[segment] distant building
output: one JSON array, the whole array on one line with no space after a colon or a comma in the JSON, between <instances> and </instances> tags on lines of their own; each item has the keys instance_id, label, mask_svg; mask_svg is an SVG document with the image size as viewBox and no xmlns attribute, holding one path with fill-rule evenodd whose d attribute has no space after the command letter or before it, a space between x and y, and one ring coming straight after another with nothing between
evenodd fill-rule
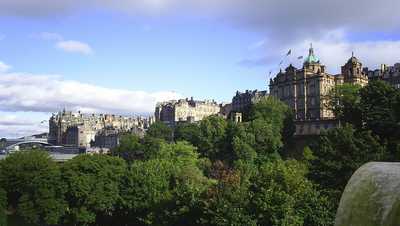
<instances>
[{"instance_id":1,"label":"distant building","mask_svg":"<svg viewBox=\"0 0 400 226\"><path fill-rule=\"evenodd\" d=\"M248 110L252 104L254 104L257 100L268 95L267 91L250 90L246 90L244 93L237 91L235 96L232 99L232 106L231 111L234 112L242 112Z\"/></svg>"},{"instance_id":2,"label":"distant building","mask_svg":"<svg viewBox=\"0 0 400 226\"><path fill-rule=\"evenodd\" d=\"M95 147L108 148L110 149L113 148L117 147L119 144L119 138L121 133L118 130L105 128L100 131L95 135L94 144Z\"/></svg>"},{"instance_id":3,"label":"distant building","mask_svg":"<svg viewBox=\"0 0 400 226\"><path fill-rule=\"evenodd\" d=\"M66 110L52 115L49 121L49 135L48 139L49 143L56 145L63 145L79 147L90 147L95 141L97 134L105 128L112 128L119 132L126 132L146 130L154 121L153 117L146 118L142 117L128 117L105 114L82 114L81 112L75 113Z\"/></svg>"},{"instance_id":4,"label":"distant building","mask_svg":"<svg viewBox=\"0 0 400 226\"><path fill-rule=\"evenodd\" d=\"M386 64L382 64L380 68L381 69L372 70L368 70L368 68L364 68L364 72L368 74L368 78L371 80L382 80L387 82L397 89L400 89L400 63L397 63L392 66L387 66Z\"/></svg>"},{"instance_id":5,"label":"distant building","mask_svg":"<svg viewBox=\"0 0 400 226\"><path fill-rule=\"evenodd\" d=\"M173 100L165 102L157 103L155 110L155 119L173 126L177 123L182 122L197 122L208 116L212 115L216 115L220 113L221 109L221 105L213 100L209 100L201 101L185 98L187 99Z\"/></svg>"},{"instance_id":6,"label":"distant building","mask_svg":"<svg viewBox=\"0 0 400 226\"><path fill-rule=\"evenodd\" d=\"M336 85L345 83L358 84L364 87L368 82L368 76L362 68L362 65L356 57L352 56L345 65L341 67L341 74L337 75L332 75L327 72L325 66L321 64L319 58L314 54L314 50L311 46L308 57L305 60L302 68L298 69L291 65L286 68L284 72L280 71L275 78L270 80L270 94L284 102L292 109L295 115L296 125L296 135L306 135L319 134L321 130L335 127L337 123L333 113L327 105L328 101L328 92Z\"/></svg>"}]
</instances>

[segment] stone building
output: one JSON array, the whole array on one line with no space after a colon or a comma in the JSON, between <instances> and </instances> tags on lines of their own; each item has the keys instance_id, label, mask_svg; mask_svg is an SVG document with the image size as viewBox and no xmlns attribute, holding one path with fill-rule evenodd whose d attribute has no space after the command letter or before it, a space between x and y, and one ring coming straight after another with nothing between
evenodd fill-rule
<instances>
[{"instance_id":1,"label":"stone building","mask_svg":"<svg viewBox=\"0 0 400 226\"><path fill-rule=\"evenodd\" d=\"M400 89L400 63L397 63L392 66L387 66L386 64L382 64L380 68L381 69L372 70L368 70L368 68L364 68L364 72L367 73L369 79L372 80L382 80L387 82L396 88Z\"/></svg>"},{"instance_id":2,"label":"stone building","mask_svg":"<svg viewBox=\"0 0 400 226\"><path fill-rule=\"evenodd\" d=\"M96 136L103 128L111 128L116 130L119 132L124 132L137 131L137 129L146 130L154 120L152 117L148 118L140 117L126 117L107 114L84 114L80 112L76 113L63 110L64 111L52 115L49 121L49 135L48 142L57 145L62 145L82 147L89 147L91 143L95 141Z\"/></svg>"},{"instance_id":3,"label":"stone building","mask_svg":"<svg viewBox=\"0 0 400 226\"><path fill-rule=\"evenodd\" d=\"M231 111L234 112L240 112L247 111L252 104L253 104L259 99L268 95L266 91L250 90L246 90L244 93L237 91L235 96L232 99L232 107Z\"/></svg>"},{"instance_id":4,"label":"stone building","mask_svg":"<svg viewBox=\"0 0 400 226\"><path fill-rule=\"evenodd\" d=\"M187 99L173 100L165 102L157 103L155 110L155 117L156 121L160 121L168 124L169 125L173 126L177 123L182 122L195 122L199 121L208 116L212 115L216 115L220 113L222 106L213 100L198 101L196 100L185 98Z\"/></svg>"},{"instance_id":5,"label":"stone building","mask_svg":"<svg viewBox=\"0 0 400 226\"><path fill-rule=\"evenodd\" d=\"M343 77L343 81L344 83L357 84L363 86L367 85L368 83L368 75L365 71L362 66L362 64L352 53L352 56L345 65L341 67L341 76Z\"/></svg>"},{"instance_id":6,"label":"stone building","mask_svg":"<svg viewBox=\"0 0 400 226\"><path fill-rule=\"evenodd\" d=\"M120 131L112 128L105 128L101 130L95 135L94 144L95 147L106 148L111 149L117 147L119 144L119 140L121 133Z\"/></svg>"},{"instance_id":7,"label":"stone building","mask_svg":"<svg viewBox=\"0 0 400 226\"><path fill-rule=\"evenodd\" d=\"M326 71L326 67L322 65L311 45L308 55L305 60L302 68L298 69L291 65L286 68L284 72L280 71L275 78L270 80L270 95L276 97L287 104L294 112L296 123L296 135L302 135L319 134L321 130L335 127L337 123L332 112L327 105L329 91L336 85L345 83L359 84L363 86L368 83L368 79L367 74L362 70L362 65L356 57L352 56L341 69L342 74L334 75L330 74Z\"/></svg>"}]
</instances>

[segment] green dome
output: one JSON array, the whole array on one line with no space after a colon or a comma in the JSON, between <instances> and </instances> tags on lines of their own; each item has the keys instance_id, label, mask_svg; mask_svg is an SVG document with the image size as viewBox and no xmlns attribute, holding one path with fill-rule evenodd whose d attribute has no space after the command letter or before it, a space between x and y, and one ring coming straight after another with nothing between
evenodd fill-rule
<instances>
[{"instance_id":1,"label":"green dome","mask_svg":"<svg viewBox=\"0 0 400 226\"><path fill-rule=\"evenodd\" d=\"M309 55L305 60L306 63L319 63L319 61L318 57L317 57L314 55Z\"/></svg>"},{"instance_id":2,"label":"green dome","mask_svg":"<svg viewBox=\"0 0 400 226\"><path fill-rule=\"evenodd\" d=\"M312 44L309 50L309 54L306 58L304 62L305 63L319 63L319 58L314 55L314 49L312 48Z\"/></svg>"}]
</instances>

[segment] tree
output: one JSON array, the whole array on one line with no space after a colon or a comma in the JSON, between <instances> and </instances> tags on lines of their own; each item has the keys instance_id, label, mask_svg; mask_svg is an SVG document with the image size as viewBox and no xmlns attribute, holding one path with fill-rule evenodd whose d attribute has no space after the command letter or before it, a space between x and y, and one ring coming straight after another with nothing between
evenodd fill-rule
<instances>
[{"instance_id":1,"label":"tree","mask_svg":"<svg viewBox=\"0 0 400 226\"><path fill-rule=\"evenodd\" d=\"M165 160L161 161L157 159L134 162L128 172L123 177L121 185L121 193L122 199L121 208L124 209L122 216L124 218L124 222L134 225L152 225L157 223L157 217L159 217L162 212L164 203L169 201L173 198L170 189L170 181L173 165L171 162Z\"/></svg>"},{"instance_id":2,"label":"tree","mask_svg":"<svg viewBox=\"0 0 400 226\"><path fill-rule=\"evenodd\" d=\"M216 179L217 183L210 187L200 203L201 207L201 213L199 221L200 225L214 225L218 226L239 225L258 225L251 209L249 209L249 205L251 197L249 190L249 183L244 178L241 171L231 169L229 166L220 161L216 161L213 165L211 173L212 178Z\"/></svg>"},{"instance_id":3,"label":"tree","mask_svg":"<svg viewBox=\"0 0 400 226\"><path fill-rule=\"evenodd\" d=\"M311 168L310 177L325 189L335 190L340 195L351 176L360 166L367 162L385 160L386 156L385 147L378 142L378 138L369 131L357 131L351 124L347 124L342 127L329 130L324 134L320 136L318 142L311 147L315 159L311 161Z\"/></svg>"},{"instance_id":4,"label":"tree","mask_svg":"<svg viewBox=\"0 0 400 226\"><path fill-rule=\"evenodd\" d=\"M361 98L360 94L361 86L359 85L355 85L347 83L334 87L329 93L327 100L327 105L328 109L332 110L336 118L340 120L341 123L349 123L353 124L357 128L362 128L362 114L360 104Z\"/></svg>"},{"instance_id":5,"label":"tree","mask_svg":"<svg viewBox=\"0 0 400 226\"><path fill-rule=\"evenodd\" d=\"M146 136L149 136L155 138L163 139L168 142L172 142L173 140L173 130L164 123L162 122L154 122L149 128L146 133Z\"/></svg>"},{"instance_id":6,"label":"tree","mask_svg":"<svg viewBox=\"0 0 400 226\"><path fill-rule=\"evenodd\" d=\"M328 208L329 207L327 199L318 192L310 181L306 179L307 167L303 164L295 160L283 161L279 159L274 161L266 162L260 167L257 175L252 179L251 190L252 195L251 208L257 221L258 225L290 226L299 225L312 225L319 226L331 225L333 222L333 211Z\"/></svg>"},{"instance_id":7,"label":"tree","mask_svg":"<svg viewBox=\"0 0 400 226\"><path fill-rule=\"evenodd\" d=\"M0 226L6 226L7 224L6 209L7 211L7 196L6 191L2 188L0 186Z\"/></svg>"},{"instance_id":8,"label":"tree","mask_svg":"<svg viewBox=\"0 0 400 226\"><path fill-rule=\"evenodd\" d=\"M126 165L122 158L112 157L104 155L80 155L68 161L62 167L62 178L66 185L66 200L68 200L68 211L65 224L70 225L88 225L96 222L100 225L107 225L111 224L111 218L116 211L115 209L116 205L121 198L119 189L120 182L126 170Z\"/></svg>"},{"instance_id":9,"label":"tree","mask_svg":"<svg viewBox=\"0 0 400 226\"><path fill-rule=\"evenodd\" d=\"M0 166L0 183L7 193L9 203L13 209L16 209L16 214L22 217L32 223L42 225L54 225L59 224L61 219L64 215L67 208L64 198L64 194L65 188L62 183L59 167L50 157L47 152L35 150L20 151L10 154L7 158L1 161Z\"/></svg>"},{"instance_id":10,"label":"tree","mask_svg":"<svg viewBox=\"0 0 400 226\"><path fill-rule=\"evenodd\" d=\"M399 117L396 113L396 109L398 109L398 103L400 92L393 87L387 83L383 81L371 81L367 86L360 90L361 100L360 104L362 113L362 117L366 124L366 128L370 129L373 133L378 135L383 139L396 139L396 137L399 133L400 127L399 122Z\"/></svg>"},{"instance_id":11,"label":"tree","mask_svg":"<svg viewBox=\"0 0 400 226\"><path fill-rule=\"evenodd\" d=\"M190 142L193 145L197 147L199 146L200 142L200 129L198 124L194 123L181 123L176 126L174 134L175 141L186 141Z\"/></svg>"},{"instance_id":12,"label":"tree","mask_svg":"<svg viewBox=\"0 0 400 226\"><path fill-rule=\"evenodd\" d=\"M293 135L295 131L294 116L292 110L283 102L276 98L272 96L268 96L258 100L252 107L250 111L250 121L259 120L265 121L265 122L270 124L273 132L278 139L285 143L290 142Z\"/></svg>"},{"instance_id":13,"label":"tree","mask_svg":"<svg viewBox=\"0 0 400 226\"><path fill-rule=\"evenodd\" d=\"M197 206L200 195L205 191L210 181L203 174L198 165L199 163L198 154L193 146L185 142L178 142L169 144L165 143L161 145L161 149L154 158L143 161L138 161L134 162L131 168L122 180L121 193L123 198L122 203L122 208L126 210L124 217L125 221L135 225L185 225L192 224L195 220L197 214L193 213Z\"/></svg>"},{"instance_id":14,"label":"tree","mask_svg":"<svg viewBox=\"0 0 400 226\"><path fill-rule=\"evenodd\" d=\"M267 121L260 119L256 119L249 123L248 129L249 133L253 134L255 139L253 144L252 145L253 147L257 152L260 156L266 156L269 154L275 153L281 148L283 144L282 143L281 136L277 135L276 131L274 131L273 125Z\"/></svg>"},{"instance_id":15,"label":"tree","mask_svg":"<svg viewBox=\"0 0 400 226\"><path fill-rule=\"evenodd\" d=\"M278 99L272 96L269 96L262 98L255 103L252 107L250 111L250 122L257 119L261 119L272 125L277 134L282 132L284 125L285 118L291 115L287 112L290 112L290 108L286 104L282 102Z\"/></svg>"},{"instance_id":16,"label":"tree","mask_svg":"<svg viewBox=\"0 0 400 226\"><path fill-rule=\"evenodd\" d=\"M202 155L211 159L223 159L226 155L226 134L227 124L226 120L219 116L210 116L205 118L201 121L199 126L200 130L200 140L199 151Z\"/></svg>"},{"instance_id":17,"label":"tree","mask_svg":"<svg viewBox=\"0 0 400 226\"><path fill-rule=\"evenodd\" d=\"M143 154L144 148L142 144L141 143L140 139L137 135L131 134L124 134L126 135L122 135L119 141L119 144L116 148L112 149L112 155L120 157L130 163L136 159Z\"/></svg>"}]
</instances>

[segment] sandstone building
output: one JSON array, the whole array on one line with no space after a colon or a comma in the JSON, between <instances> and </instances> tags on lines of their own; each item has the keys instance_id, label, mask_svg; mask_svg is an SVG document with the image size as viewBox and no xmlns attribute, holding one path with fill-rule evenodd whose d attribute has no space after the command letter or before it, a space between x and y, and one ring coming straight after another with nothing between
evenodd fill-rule
<instances>
[{"instance_id":1,"label":"sandstone building","mask_svg":"<svg viewBox=\"0 0 400 226\"><path fill-rule=\"evenodd\" d=\"M287 104L294 112L296 123L296 135L302 135L319 134L321 130L331 128L336 126L336 121L333 112L329 110L327 104L329 91L336 85L346 83L365 85L368 83L368 76L363 70L362 65L356 57L352 56L345 65L341 67L341 74L335 75L329 74L324 66L315 54L311 45L308 55L303 63L303 67L299 69L290 64L284 71L280 71L275 78L270 80L270 95L276 97Z\"/></svg>"},{"instance_id":2,"label":"sandstone building","mask_svg":"<svg viewBox=\"0 0 400 226\"><path fill-rule=\"evenodd\" d=\"M84 114L80 112L76 113L63 110L64 111L52 115L49 121L49 143L57 145L62 145L80 147L90 147L93 142L95 143L96 136L99 137L108 133L102 133L103 130L114 130L114 133L118 133L146 130L154 120L152 117L148 118L138 117L126 117L107 114Z\"/></svg>"},{"instance_id":3,"label":"sandstone building","mask_svg":"<svg viewBox=\"0 0 400 226\"><path fill-rule=\"evenodd\" d=\"M367 73L370 80L382 80L387 82L393 86L398 89L400 89L400 63L397 63L392 66L387 66L389 65L383 64L381 65L380 69L372 70L368 70L368 68L364 68L365 73Z\"/></svg>"},{"instance_id":4,"label":"sandstone building","mask_svg":"<svg viewBox=\"0 0 400 226\"><path fill-rule=\"evenodd\" d=\"M251 105L261 98L267 96L267 91L250 90L246 90L244 93L237 91L235 96L232 99L232 107L231 111L234 112L240 112L247 111Z\"/></svg>"},{"instance_id":5,"label":"sandstone building","mask_svg":"<svg viewBox=\"0 0 400 226\"><path fill-rule=\"evenodd\" d=\"M158 103L157 104L155 110L155 117L156 121L160 121L172 126L180 122L195 122L199 121L208 116L212 115L216 115L220 113L222 106L213 100L209 100L201 101L185 98L187 99L174 100Z\"/></svg>"}]
</instances>

